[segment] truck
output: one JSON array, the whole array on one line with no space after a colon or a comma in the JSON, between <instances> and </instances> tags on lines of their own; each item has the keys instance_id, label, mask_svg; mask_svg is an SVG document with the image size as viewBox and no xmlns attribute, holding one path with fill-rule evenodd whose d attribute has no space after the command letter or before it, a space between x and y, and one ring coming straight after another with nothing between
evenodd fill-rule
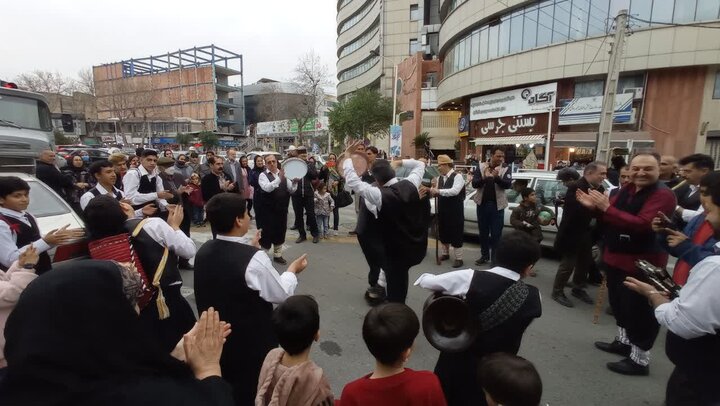
<instances>
[{"instance_id":1,"label":"truck","mask_svg":"<svg viewBox=\"0 0 720 406\"><path fill-rule=\"evenodd\" d=\"M54 149L54 137L50 111L46 98L40 94L18 89L14 83L0 80L0 172L21 172L31 174L35 174L35 161L42 150Z\"/></svg>"}]
</instances>

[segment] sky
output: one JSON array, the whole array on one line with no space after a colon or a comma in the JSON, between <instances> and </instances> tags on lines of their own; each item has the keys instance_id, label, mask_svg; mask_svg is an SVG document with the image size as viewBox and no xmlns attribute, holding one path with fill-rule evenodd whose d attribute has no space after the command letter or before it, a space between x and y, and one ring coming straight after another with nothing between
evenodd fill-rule
<instances>
[{"instance_id":1,"label":"sky","mask_svg":"<svg viewBox=\"0 0 720 406\"><path fill-rule=\"evenodd\" d=\"M245 84L253 83L262 78L281 80L291 80L298 59L313 49L328 67L332 81L336 84L336 0L235 0L142 0L107 1L103 0L3 0L0 6L0 39L0 80L12 80L22 73L37 70L59 72L67 76L76 77L78 71L92 66L212 44L243 55L245 72L244 78Z\"/></svg>"}]
</instances>

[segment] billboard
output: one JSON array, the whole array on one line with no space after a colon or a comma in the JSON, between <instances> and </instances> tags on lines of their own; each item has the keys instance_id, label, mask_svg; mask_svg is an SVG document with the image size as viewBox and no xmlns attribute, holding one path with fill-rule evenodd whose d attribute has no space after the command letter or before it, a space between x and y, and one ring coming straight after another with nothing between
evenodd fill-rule
<instances>
[{"instance_id":1,"label":"billboard","mask_svg":"<svg viewBox=\"0 0 720 406\"><path fill-rule=\"evenodd\" d=\"M401 156L402 138L402 126L398 125L391 125L390 128L390 157L397 157Z\"/></svg>"},{"instance_id":2,"label":"billboard","mask_svg":"<svg viewBox=\"0 0 720 406\"><path fill-rule=\"evenodd\" d=\"M508 91L472 98L470 102L470 120L480 120L545 112L556 105L557 93L557 82L552 83L516 89Z\"/></svg>"},{"instance_id":3,"label":"billboard","mask_svg":"<svg viewBox=\"0 0 720 406\"><path fill-rule=\"evenodd\" d=\"M564 106L560 109L559 118L559 125L588 124L596 124L600 122L603 100L604 96L598 96L594 97L584 97L560 101ZM616 123L629 123L632 119L632 111L633 93L622 93L615 96L613 122Z\"/></svg>"}]
</instances>

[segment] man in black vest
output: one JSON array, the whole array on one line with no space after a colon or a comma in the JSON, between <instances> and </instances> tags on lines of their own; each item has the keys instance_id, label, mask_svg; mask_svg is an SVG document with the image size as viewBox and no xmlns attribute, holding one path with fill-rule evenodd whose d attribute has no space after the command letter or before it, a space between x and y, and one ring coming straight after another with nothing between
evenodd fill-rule
<instances>
[{"instance_id":1,"label":"man in black vest","mask_svg":"<svg viewBox=\"0 0 720 406\"><path fill-rule=\"evenodd\" d=\"M677 198L676 221L678 229L682 230L692 218L704 211L701 207L700 200L699 186L701 177L714 170L714 159L708 155L702 154L693 154L683 158L678 162L681 166L680 172L685 181L684 185L673 190Z\"/></svg>"},{"instance_id":2,"label":"man in black vest","mask_svg":"<svg viewBox=\"0 0 720 406\"><path fill-rule=\"evenodd\" d=\"M99 161L93 163L88 170L89 174L95 178L97 182L96 186L92 188L87 192L81 196L80 205L83 210L93 198L102 195L108 195L113 197L119 201L125 200L125 196L124 192L115 186L117 175L113 164L108 161ZM154 215L158 210L151 204L135 211L135 217L140 218Z\"/></svg>"},{"instance_id":3,"label":"man in black vest","mask_svg":"<svg viewBox=\"0 0 720 406\"><path fill-rule=\"evenodd\" d=\"M472 269L454 271L438 275L422 274L415 283L416 286L449 295L464 296L473 318L479 320L479 334L469 349L458 353L441 352L434 371L440 380L448 405L487 405L481 383L478 378L478 365L483 356L497 352L517 354L519 350L525 330L534 319L541 317L542 309L539 291L536 287L527 285L521 281L530 274L541 253L539 244L526 233L515 231L503 236L497 248L496 258L497 266L487 270L476 271Z\"/></svg>"},{"instance_id":4,"label":"man in black vest","mask_svg":"<svg viewBox=\"0 0 720 406\"><path fill-rule=\"evenodd\" d=\"M160 211L165 211L168 204L166 199L172 198L172 193L164 189L162 181L157 179L159 172L157 168L157 162L158 158L157 151L149 149L145 149L142 153L141 165L135 169L129 169L123 179L123 188L126 197L135 210L141 209L145 206L155 203L157 207Z\"/></svg>"},{"instance_id":5,"label":"man in black vest","mask_svg":"<svg viewBox=\"0 0 720 406\"><path fill-rule=\"evenodd\" d=\"M621 361L608 363L607 368L617 373L629 375L648 375L650 352L659 331L652 309L645 298L623 286L624 278L640 274L635 264L636 260L645 260L656 266L664 268L667 264L668 255L659 243L652 229L652 221L660 212L671 216L676 204L675 195L659 179L659 166L660 158L657 154L646 153L637 155L631 160L632 182L611 198L595 190L587 192L577 191L577 200L586 207L597 211L601 216L604 230L603 259L607 283L609 301L618 326L618 334L611 343L597 341L595 345L599 350L625 356Z\"/></svg>"},{"instance_id":6,"label":"man in black vest","mask_svg":"<svg viewBox=\"0 0 720 406\"><path fill-rule=\"evenodd\" d=\"M306 162L308 170L306 174L298 183L298 188L292 195L292 201L295 218L294 226L298 230L299 236L295 243L300 243L307 240L306 232L303 221L303 211L307 217L307 225L310 232L313 237L313 243L319 243L319 237L314 206L314 191L312 182L319 178L318 172L314 163L308 162L308 156L306 146L297 147L298 157Z\"/></svg>"},{"instance_id":7,"label":"man in black vest","mask_svg":"<svg viewBox=\"0 0 720 406\"><path fill-rule=\"evenodd\" d=\"M464 235L464 216L465 182L462 175L453 170L453 160L447 155L438 155L438 169L441 175L437 180L437 187L430 189L430 195L438 198L437 210L439 239L442 244L442 251L441 260L449 260L449 246L452 245L454 254L453 268L459 268L464 264L462 250Z\"/></svg>"},{"instance_id":8,"label":"man in black vest","mask_svg":"<svg viewBox=\"0 0 720 406\"><path fill-rule=\"evenodd\" d=\"M50 150L43 150L40 154L36 163L36 177L51 188L59 195L65 199L66 195L65 190L74 188L73 183L73 177L64 175L58 168L56 162L56 154Z\"/></svg>"},{"instance_id":9,"label":"man in black vest","mask_svg":"<svg viewBox=\"0 0 720 406\"><path fill-rule=\"evenodd\" d=\"M254 402L260 370L267 352L279 345L270 321L274 305L281 303L294 293L297 286L297 275L307 267L307 255L303 255L289 265L288 270L281 275L273 268L270 258L258 245L259 230L251 245L247 244L245 237L249 227L249 216L246 209L246 203L240 194L222 193L212 198L206 205L207 217L218 233L217 238L205 243L197 253L194 286L198 312L214 307L231 326L233 330L223 348L221 363L223 378L233 386L236 405L250 405Z\"/></svg>"},{"instance_id":10,"label":"man in black vest","mask_svg":"<svg viewBox=\"0 0 720 406\"><path fill-rule=\"evenodd\" d=\"M419 191L425 167L424 162L413 160L393 161L392 165L387 161L376 161L371 170L377 181L377 186L372 186L362 181L354 170L352 159L346 159L343 165L343 173L346 179L346 186L352 189L356 195L366 200L379 222L380 230L385 248L386 258L384 271L387 283L387 299L392 302L405 302L407 293L409 268L420 263L426 254L427 248L429 209L427 202L421 200ZM406 179L398 180L393 169L402 165L412 171ZM356 143L349 146L345 153L345 157L353 154L358 144Z\"/></svg>"},{"instance_id":11,"label":"man in black vest","mask_svg":"<svg viewBox=\"0 0 720 406\"><path fill-rule=\"evenodd\" d=\"M720 405L720 362L720 301L717 296L720 289L720 256L709 256L693 267L686 283L681 290L678 298L671 300L653 286L630 277L626 278L625 286L646 298L652 305L657 322L668 329L665 350L669 359L676 365L667 383L665 405L670 406L699 405ZM720 237L720 189L708 189L712 202L707 205L707 220L712 224L716 238Z\"/></svg>"},{"instance_id":12,"label":"man in black vest","mask_svg":"<svg viewBox=\"0 0 720 406\"><path fill-rule=\"evenodd\" d=\"M262 204L263 218L262 224L263 230L260 244L264 249L268 250L273 246L273 261L284 265L288 262L282 257L282 246L285 241L285 237L287 229L287 219L290 196L297 188L297 182L286 178L283 171L278 169L278 163L277 159L274 155L270 155L265 158L265 162L267 170L259 175L258 181L261 191L261 195L260 204Z\"/></svg>"},{"instance_id":13,"label":"man in black vest","mask_svg":"<svg viewBox=\"0 0 720 406\"><path fill-rule=\"evenodd\" d=\"M583 177L568 187L565 197L562 218L555 241L554 247L562 256L556 275L551 296L553 300L566 307L574 307L573 303L565 296L564 289L571 275L573 275L573 287L571 294L585 303L594 304L593 300L585 290L587 283L589 270L593 266L592 249L595 235L592 222L599 214L593 210L586 208L577 201L576 194L578 190L585 192L589 190L596 190L603 194L604 190L602 185L607 175L607 165L600 162L592 162L585 167Z\"/></svg>"}]
</instances>

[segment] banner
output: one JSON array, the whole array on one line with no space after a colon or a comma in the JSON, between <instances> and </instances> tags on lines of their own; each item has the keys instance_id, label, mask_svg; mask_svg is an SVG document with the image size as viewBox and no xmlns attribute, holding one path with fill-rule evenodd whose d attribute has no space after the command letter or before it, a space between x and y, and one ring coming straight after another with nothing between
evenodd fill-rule
<instances>
[{"instance_id":1,"label":"banner","mask_svg":"<svg viewBox=\"0 0 720 406\"><path fill-rule=\"evenodd\" d=\"M562 108L559 114L559 125L586 124L596 124L600 122L603 100L603 96L568 99L570 100L561 100ZM615 96L613 122L616 123L629 123L632 119L632 111L633 93L622 93Z\"/></svg>"},{"instance_id":2,"label":"banner","mask_svg":"<svg viewBox=\"0 0 720 406\"><path fill-rule=\"evenodd\" d=\"M548 113L524 115L481 120L473 122L473 137L488 137L518 135L543 134L547 134L548 130Z\"/></svg>"},{"instance_id":3,"label":"banner","mask_svg":"<svg viewBox=\"0 0 720 406\"><path fill-rule=\"evenodd\" d=\"M402 127L399 125L391 125L390 128L390 157L397 157L401 156L402 136Z\"/></svg>"},{"instance_id":4,"label":"banner","mask_svg":"<svg viewBox=\"0 0 720 406\"><path fill-rule=\"evenodd\" d=\"M470 121L478 120L537 113L547 111L556 105L557 87L557 82L536 86L516 89L494 94L481 96L471 99L470 104Z\"/></svg>"},{"instance_id":5,"label":"banner","mask_svg":"<svg viewBox=\"0 0 720 406\"><path fill-rule=\"evenodd\" d=\"M298 134L298 122L294 119L290 120L285 120L266 122L261 122L257 123L256 132L257 135ZM312 118L305 123L302 129L303 134L316 131L323 131L327 130L329 126L329 122L327 117L321 117L320 119Z\"/></svg>"}]
</instances>

